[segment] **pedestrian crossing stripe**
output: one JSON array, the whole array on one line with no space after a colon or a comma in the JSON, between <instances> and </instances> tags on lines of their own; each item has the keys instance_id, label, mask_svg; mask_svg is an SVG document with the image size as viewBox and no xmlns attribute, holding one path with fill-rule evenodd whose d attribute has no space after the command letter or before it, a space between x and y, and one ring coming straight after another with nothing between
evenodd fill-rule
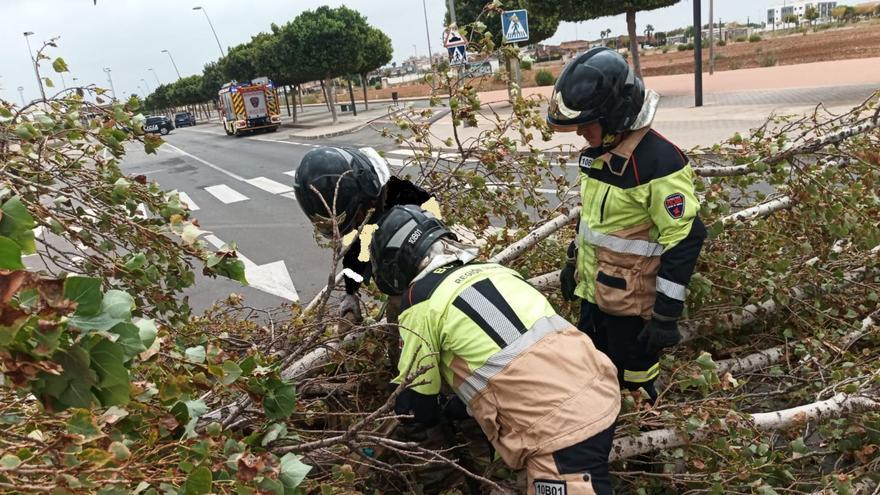
<instances>
[{"instance_id":1,"label":"pedestrian crossing stripe","mask_svg":"<svg viewBox=\"0 0 880 495\"><path fill-rule=\"evenodd\" d=\"M206 187L204 190L225 204L233 203L248 200L249 198L228 186L224 184Z\"/></svg>"}]
</instances>

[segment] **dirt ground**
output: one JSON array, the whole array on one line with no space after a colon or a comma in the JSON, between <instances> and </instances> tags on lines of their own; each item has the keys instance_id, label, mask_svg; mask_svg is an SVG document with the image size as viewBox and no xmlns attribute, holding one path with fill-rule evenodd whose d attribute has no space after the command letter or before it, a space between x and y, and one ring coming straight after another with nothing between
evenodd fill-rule
<instances>
[{"instance_id":1,"label":"dirt ground","mask_svg":"<svg viewBox=\"0 0 880 495\"><path fill-rule=\"evenodd\" d=\"M715 71L722 71L778 65L790 65L822 61L876 57L880 52L880 20L860 22L846 27L775 36L768 34L760 42L732 42L722 47L716 46ZM693 50L679 51L673 49L664 54L660 49L650 50L641 56L642 71L644 76L652 76L691 73L693 69ZM369 89L369 99L389 98L394 90L403 98L429 95L432 88L425 84L412 84L379 90ZM564 66L561 62L535 64L533 70L523 71L523 87L534 87L536 70L545 69L557 77ZM474 82L481 91L500 89L506 87L489 76ZM703 49L704 71L708 71L708 49ZM362 91L356 91L356 98L362 97Z\"/></svg>"}]
</instances>

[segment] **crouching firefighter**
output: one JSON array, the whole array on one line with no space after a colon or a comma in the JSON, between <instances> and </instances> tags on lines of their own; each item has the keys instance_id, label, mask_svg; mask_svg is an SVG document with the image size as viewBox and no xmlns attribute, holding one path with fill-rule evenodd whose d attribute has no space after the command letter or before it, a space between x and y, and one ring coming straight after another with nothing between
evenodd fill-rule
<instances>
[{"instance_id":1,"label":"crouching firefighter","mask_svg":"<svg viewBox=\"0 0 880 495\"><path fill-rule=\"evenodd\" d=\"M378 288L388 295L400 295L399 329L403 346L395 383L411 383L396 399L396 413L413 415L413 421L428 428L451 408L439 406L438 397L443 381L451 387L465 407L457 408L472 415L505 463L513 469L528 469L529 494L547 495L612 494L607 461L612 444L614 424L620 408L620 394L614 366L582 332L556 313L548 301L516 272L497 264L473 263L477 250L460 244L443 223L424 210L414 206L397 206L388 211L380 220L370 246L373 271Z\"/></svg>"},{"instance_id":2,"label":"crouching firefighter","mask_svg":"<svg viewBox=\"0 0 880 495\"><path fill-rule=\"evenodd\" d=\"M582 299L578 327L590 336L597 348L609 355L618 370L621 386L631 390L643 388L654 402L658 396L653 384L659 372L660 351L681 341L677 321L683 312L686 290L707 232L697 215L700 207L694 186L694 174L683 152L650 127L660 96L645 87L620 54L604 47L591 49L567 65L555 85L548 111L548 124L557 131L575 131L589 142L580 157L582 210L576 238L568 249L568 260L559 277L563 294L568 300Z\"/></svg>"},{"instance_id":3,"label":"crouching firefighter","mask_svg":"<svg viewBox=\"0 0 880 495\"><path fill-rule=\"evenodd\" d=\"M392 175L385 161L373 148L321 147L310 151L303 157L294 177L294 192L297 200L306 215L321 235L329 240L334 236L333 219L327 209L335 209L334 214L340 236L352 235L365 221L369 224L364 228L362 236L368 239L373 230L371 226L385 210L400 204L423 205L432 199L432 195L411 182ZM370 282L371 272L366 250L362 250L361 238L355 237L343 258L343 272L346 295L339 306L339 314L353 313L357 322L362 321L360 302L357 295L361 284Z\"/></svg>"}]
</instances>

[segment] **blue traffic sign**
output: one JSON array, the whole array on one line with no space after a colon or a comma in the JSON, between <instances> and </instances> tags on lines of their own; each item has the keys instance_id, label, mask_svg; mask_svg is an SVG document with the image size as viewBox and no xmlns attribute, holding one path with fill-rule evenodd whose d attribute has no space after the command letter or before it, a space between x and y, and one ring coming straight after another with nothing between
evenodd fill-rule
<instances>
[{"instance_id":1,"label":"blue traffic sign","mask_svg":"<svg viewBox=\"0 0 880 495\"><path fill-rule=\"evenodd\" d=\"M504 42L511 43L525 41L529 40L528 14L526 9L519 9L521 10L504 11L501 16L502 22L502 33L504 38Z\"/></svg>"},{"instance_id":2,"label":"blue traffic sign","mask_svg":"<svg viewBox=\"0 0 880 495\"><path fill-rule=\"evenodd\" d=\"M455 66L464 65L467 63L467 55L466 46L460 45L458 46L448 47L448 53L451 66Z\"/></svg>"}]
</instances>

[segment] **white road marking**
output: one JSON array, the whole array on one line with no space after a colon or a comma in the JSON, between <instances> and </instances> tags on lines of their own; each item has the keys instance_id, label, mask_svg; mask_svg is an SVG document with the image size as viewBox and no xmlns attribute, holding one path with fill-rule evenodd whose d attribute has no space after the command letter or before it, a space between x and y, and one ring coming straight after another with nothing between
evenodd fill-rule
<instances>
[{"instance_id":1,"label":"white road marking","mask_svg":"<svg viewBox=\"0 0 880 495\"><path fill-rule=\"evenodd\" d=\"M204 130L200 129L195 129L189 128L188 127L187 132L195 132L204 134L219 135L225 135L225 131L222 131L222 129L218 132Z\"/></svg>"},{"instance_id":2,"label":"white road marking","mask_svg":"<svg viewBox=\"0 0 880 495\"><path fill-rule=\"evenodd\" d=\"M214 196L223 203L228 204L248 200L248 197L236 191L230 187L224 184L212 186L204 188L207 192Z\"/></svg>"},{"instance_id":3,"label":"white road marking","mask_svg":"<svg viewBox=\"0 0 880 495\"><path fill-rule=\"evenodd\" d=\"M391 166L398 167L405 167L405 160L403 159L387 157L385 159L387 163Z\"/></svg>"},{"instance_id":4,"label":"white road marking","mask_svg":"<svg viewBox=\"0 0 880 495\"><path fill-rule=\"evenodd\" d=\"M187 193L179 191L179 199L188 206L190 211L196 211L200 209L198 205L191 199Z\"/></svg>"},{"instance_id":5,"label":"white road marking","mask_svg":"<svg viewBox=\"0 0 880 495\"><path fill-rule=\"evenodd\" d=\"M259 188L272 194L284 194L293 191L293 188L289 186L261 176L245 181L249 184Z\"/></svg>"},{"instance_id":6,"label":"white road marking","mask_svg":"<svg viewBox=\"0 0 880 495\"><path fill-rule=\"evenodd\" d=\"M286 175L290 175L288 176L295 177L296 175L296 170L289 170L291 171L282 172Z\"/></svg>"},{"instance_id":7,"label":"white road marking","mask_svg":"<svg viewBox=\"0 0 880 495\"><path fill-rule=\"evenodd\" d=\"M221 167L211 163L205 160L195 156L179 148L168 143L164 145L176 151L180 154L188 157L193 159L218 171L234 179L242 182L246 182L246 179Z\"/></svg>"},{"instance_id":8,"label":"white road marking","mask_svg":"<svg viewBox=\"0 0 880 495\"><path fill-rule=\"evenodd\" d=\"M281 195L287 198L293 199L295 201L297 200L296 196L294 192L288 192Z\"/></svg>"},{"instance_id":9,"label":"white road marking","mask_svg":"<svg viewBox=\"0 0 880 495\"><path fill-rule=\"evenodd\" d=\"M299 302L299 297L284 261L280 260L261 265L257 265L241 253L237 251L237 256L245 266L245 275L251 287L293 302ZM204 238L217 248L221 248L225 243L213 234L209 234Z\"/></svg>"}]
</instances>

